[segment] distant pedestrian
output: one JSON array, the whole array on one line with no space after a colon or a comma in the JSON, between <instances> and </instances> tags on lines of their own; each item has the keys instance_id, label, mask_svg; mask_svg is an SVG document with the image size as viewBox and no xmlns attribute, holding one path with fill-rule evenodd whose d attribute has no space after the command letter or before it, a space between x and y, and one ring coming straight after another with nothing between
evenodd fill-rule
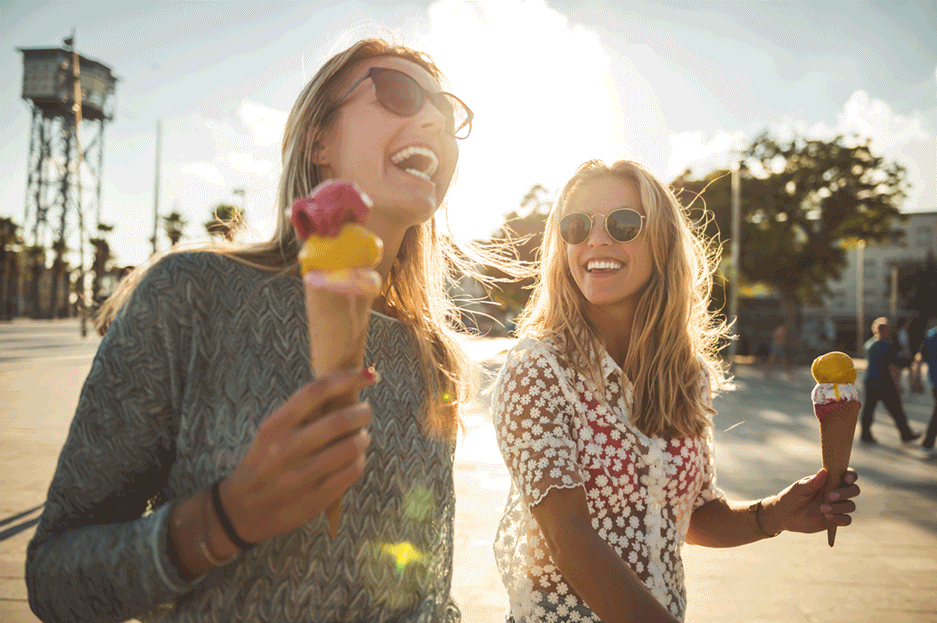
<instances>
[{"instance_id":1,"label":"distant pedestrian","mask_svg":"<svg viewBox=\"0 0 937 623\"><path fill-rule=\"evenodd\" d=\"M821 470L760 501L733 502L715 484L712 392L725 385L725 368L717 349L729 330L707 310L715 259L671 191L639 163L590 161L580 168L564 188L549 215L540 254L542 261L532 297L518 321L519 342L511 351L495 385L492 412L498 444L511 475L511 490L494 544L495 558L510 599L510 616L518 623L585 623L602 621L673 622L684 619L686 599L681 551L685 542L714 547L740 546L785 532L817 533L829 524L849 525L859 491L854 470L849 470L832 504L822 494L828 473Z\"/></svg>"},{"instance_id":2,"label":"distant pedestrian","mask_svg":"<svg viewBox=\"0 0 937 623\"><path fill-rule=\"evenodd\" d=\"M897 385L898 381L897 348L890 339L891 331L886 317L879 317L871 325L874 336L865 343L864 348L867 364L864 380L865 388L865 398L863 408L861 425L862 431L860 439L866 443L878 443L872 434L875 406L881 401L885 406L899 431L903 442L911 442L921 437L922 433L910 429L902 404Z\"/></svg>"},{"instance_id":3,"label":"distant pedestrian","mask_svg":"<svg viewBox=\"0 0 937 623\"><path fill-rule=\"evenodd\" d=\"M779 364L783 365L787 379L791 380L792 376L787 349L787 320L785 319L776 327L772 335L771 349L765 374L765 378L770 379L774 370Z\"/></svg>"},{"instance_id":4,"label":"distant pedestrian","mask_svg":"<svg viewBox=\"0 0 937 623\"><path fill-rule=\"evenodd\" d=\"M910 322L906 317L899 321L896 333L897 354L896 363L898 369L896 385L900 395L904 389L902 379L905 371L908 371L909 383L909 390L913 384L911 371L913 358L910 342L909 326Z\"/></svg>"},{"instance_id":5,"label":"distant pedestrian","mask_svg":"<svg viewBox=\"0 0 937 623\"><path fill-rule=\"evenodd\" d=\"M934 409L922 445L925 452L931 456L937 456L937 451L934 446L937 439L937 318L932 318L928 324L928 330L915 357L915 367L919 374L922 362L927 364L928 376L935 402Z\"/></svg>"}]
</instances>

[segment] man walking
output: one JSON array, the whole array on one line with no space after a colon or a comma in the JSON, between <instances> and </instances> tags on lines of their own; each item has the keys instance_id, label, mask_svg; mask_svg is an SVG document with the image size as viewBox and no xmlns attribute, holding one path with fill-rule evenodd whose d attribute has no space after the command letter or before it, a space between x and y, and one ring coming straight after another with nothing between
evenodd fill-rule
<instances>
[{"instance_id":1,"label":"man walking","mask_svg":"<svg viewBox=\"0 0 937 623\"><path fill-rule=\"evenodd\" d=\"M911 442L921 437L923 433L910 430L897 387L897 350L894 343L890 340L890 328L886 317L880 317L873 321L871 326L874 336L865 343L864 348L867 364L864 380L865 388L865 399L862 414L862 425L861 441L867 443L878 443L872 434L872 426L874 418L874 409L879 401L883 402L900 433L903 442Z\"/></svg>"},{"instance_id":2,"label":"man walking","mask_svg":"<svg viewBox=\"0 0 937 623\"><path fill-rule=\"evenodd\" d=\"M928 328L919 350L915 357L915 367L919 373L922 360L927 363L928 371L928 376L935 401L934 409L922 445L925 452L931 456L937 456L937 451L934 447L937 436L937 319L932 318L928 324Z\"/></svg>"}]
</instances>

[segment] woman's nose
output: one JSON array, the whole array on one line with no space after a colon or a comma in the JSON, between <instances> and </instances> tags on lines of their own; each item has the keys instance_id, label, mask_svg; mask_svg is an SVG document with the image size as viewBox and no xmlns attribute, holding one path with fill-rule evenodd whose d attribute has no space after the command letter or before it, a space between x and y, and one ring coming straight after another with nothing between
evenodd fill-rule
<instances>
[{"instance_id":1,"label":"woman's nose","mask_svg":"<svg viewBox=\"0 0 937 623\"><path fill-rule=\"evenodd\" d=\"M445 115L439 110L431 99L427 97L424 102L422 107L417 113L417 122L420 127L427 128L444 128L446 121Z\"/></svg>"},{"instance_id":2,"label":"woman's nose","mask_svg":"<svg viewBox=\"0 0 937 623\"><path fill-rule=\"evenodd\" d=\"M587 244L594 246L610 245L613 241L609 235L605 226L605 216L601 214L591 216L593 222L590 234L587 240Z\"/></svg>"}]
</instances>

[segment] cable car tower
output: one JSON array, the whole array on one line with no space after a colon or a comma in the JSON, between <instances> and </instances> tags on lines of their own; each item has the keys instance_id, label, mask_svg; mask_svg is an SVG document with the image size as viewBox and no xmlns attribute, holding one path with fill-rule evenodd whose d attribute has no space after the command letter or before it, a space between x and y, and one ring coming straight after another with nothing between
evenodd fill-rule
<instances>
[{"instance_id":1,"label":"cable car tower","mask_svg":"<svg viewBox=\"0 0 937 623\"><path fill-rule=\"evenodd\" d=\"M23 99L27 101L32 113L29 148L27 183L23 224L26 244L55 249L59 264L68 250L79 252L81 269L79 292L84 294L84 250L87 226L85 215L94 214L96 227L100 222L104 127L113 117L111 97L118 79L106 65L76 54L73 35L64 40L64 48L18 48L23 55ZM53 288L53 317L57 294ZM82 186L89 191L83 200ZM81 329L84 335L84 315Z\"/></svg>"}]
</instances>

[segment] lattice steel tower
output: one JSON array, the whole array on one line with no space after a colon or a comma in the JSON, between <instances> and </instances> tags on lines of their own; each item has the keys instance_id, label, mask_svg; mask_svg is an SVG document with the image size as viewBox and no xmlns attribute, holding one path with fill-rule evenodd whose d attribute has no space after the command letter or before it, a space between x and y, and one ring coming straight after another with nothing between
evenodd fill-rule
<instances>
[{"instance_id":1,"label":"lattice steel tower","mask_svg":"<svg viewBox=\"0 0 937 623\"><path fill-rule=\"evenodd\" d=\"M104 127L113 117L111 100L117 79L110 68L101 63L73 53L70 47L72 40L65 40L66 48L20 48L24 62L22 98L29 104L32 112L23 228L26 243L51 249L59 247L76 251L82 250L84 243L79 233L80 220L94 214L94 228L100 221ZM75 75L80 83L80 123L76 129ZM78 68L72 64L77 56ZM85 220L85 229L92 225Z\"/></svg>"}]
</instances>

